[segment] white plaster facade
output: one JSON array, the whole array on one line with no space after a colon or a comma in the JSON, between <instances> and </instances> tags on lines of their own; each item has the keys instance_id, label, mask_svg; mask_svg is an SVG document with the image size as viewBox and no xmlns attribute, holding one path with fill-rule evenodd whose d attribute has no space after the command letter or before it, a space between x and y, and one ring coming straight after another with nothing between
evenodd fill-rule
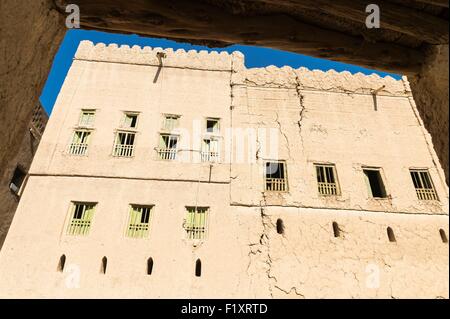
<instances>
[{"instance_id":1,"label":"white plaster facade","mask_svg":"<svg viewBox=\"0 0 450 319\"><path fill-rule=\"evenodd\" d=\"M271 67L247 70L241 53L190 52L99 44L82 41L60 93L30 171L30 176L0 256L0 297L177 298L251 298L255 297L296 298L413 298L449 298L449 245L441 240L439 229L448 234L448 189L429 137L418 116L407 80L355 74ZM115 134L125 110L139 113L134 157L117 159L111 155ZM159 160L157 151L162 114L179 114L180 161ZM96 109L94 127L87 156L68 155L67 148L82 109ZM215 164L198 162L198 152L207 117L220 119L221 161ZM70 201L97 202L89 236L67 236ZM131 203L154 205L149 238L131 240L124 235ZM208 238L198 243L187 240L182 226L187 206L209 206ZM264 192L264 160L286 160L289 192ZM333 163L336 168L341 194L327 197L318 194L314 163ZM409 172L411 168L427 168L440 201L419 201ZM370 199L362 172L363 166L380 167L388 195L386 199ZM275 131L276 158L264 151L264 134ZM202 277L193 275L197 258L202 260ZM61 254L67 257L63 273L56 270ZM146 265L149 256L155 261L152 274L147 276ZM106 275L100 272L102 256L109 258ZM276 233L276 219L283 219L284 234ZM397 242L388 242L387 227L393 228ZM342 236L334 238L332 222L338 223ZM166 52L161 65L156 52ZM238 139L244 137L242 147Z\"/></svg>"}]
</instances>

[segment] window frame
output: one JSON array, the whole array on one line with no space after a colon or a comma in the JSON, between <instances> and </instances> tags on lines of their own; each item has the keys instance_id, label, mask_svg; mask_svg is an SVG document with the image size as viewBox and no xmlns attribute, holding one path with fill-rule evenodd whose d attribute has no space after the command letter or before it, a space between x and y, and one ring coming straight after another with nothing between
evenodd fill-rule
<instances>
[{"instance_id":1,"label":"window frame","mask_svg":"<svg viewBox=\"0 0 450 319\"><path fill-rule=\"evenodd\" d=\"M390 194L387 187L386 180L382 167L370 166L362 166L362 170L363 176L366 186L367 195L369 196L369 199L380 200L386 200L390 199ZM382 184L385 196L383 197L377 197L373 196L372 188L371 188L369 179L365 173L364 171L377 171Z\"/></svg>"},{"instance_id":2,"label":"window frame","mask_svg":"<svg viewBox=\"0 0 450 319\"><path fill-rule=\"evenodd\" d=\"M92 129L84 128L75 128L72 133L72 137L68 147L67 152L69 155L78 156L88 156L89 147L91 138L92 138L93 131ZM78 132L87 134L87 142L83 143L76 143L74 142L75 136ZM79 150L83 150L74 153L73 151L74 149Z\"/></svg>"},{"instance_id":3,"label":"window frame","mask_svg":"<svg viewBox=\"0 0 450 319\"><path fill-rule=\"evenodd\" d=\"M428 168L409 168L409 171L412 183L415 190L417 199L421 201L426 202L439 201L439 197L436 190L434 183ZM426 174L427 177L431 188L422 187L426 184L423 180L421 174ZM416 173L419 178L419 182L423 186L418 188L415 185L415 180L412 173ZM430 196L433 198L421 198L421 196Z\"/></svg>"},{"instance_id":4,"label":"window frame","mask_svg":"<svg viewBox=\"0 0 450 319\"><path fill-rule=\"evenodd\" d=\"M70 203L68 223L67 222L65 234L72 237L83 236L88 236L92 227L93 221L97 206L97 202L72 201ZM90 206L92 210L89 212L89 216L85 219L85 218L75 218L75 216L77 205L82 205L87 207ZM78 222L78 225L73 225L74 219L78 219L83 222ZM87 208L85 208L82 213L82 217L83 217L86 212ZM87 226L82 223L88 224Z\"/></svg>"},{"instance_id":5,"label":"window frame","mask_svg":"<svg viewBox=\"0 0 450 319\"><path fill-rule=\"evenodd\" d=\"M126 226L125 231L125 237L132 239L148 239L150 235L151 231L151 227L153 218L154 209L154 205L140 204L128 204L128 214ZM136 213L136 209L149 209L148 216L148 223L136 222L131 222L135 219L137 215L133 216L133 213ZM147 227L140 233L137 232L140 231L135 229L130 231L130 226L135 225L134 227ZM143 212L139 210L140 215L141 221ZM141 226L145 224L147 226Z\"/></svg>"},{"instance_id":6,"label":"window frame","mask_svg":"<svg viewBox=\"0 0 450 319\"><path fill-rule=\"evenodd\" d=\"M209 206L198 206L192 205L194 206L185 206L185 217L183 225L183 229L185 230L185 239L191 241L202 241L207 240L209 236L210 226L210 219L211 211ZM198 213L199 210L204 210L203 221L203 226L199 226L195 224L196 216L203 213ZM203 231L195 230L195 228L203 228ZM190 213L190 209L195 211L192 213ZM193 219L189 217L193 213ZM191 220L191 222L188 221Z\"/></svg>"},{"instance_id":7,"label":"window frame","mask_svg":"<svg viewBox=\"0 0 450 319\"><path fill-rule=\"evenodd\" d=\"M10 179L9 186L10 191L15 195L19 197L20 197L24 186L26 182L28 173L23 168L21 165L16 165L15 169L14 170ZM16 176L16 171L19 171L21 175L20 185L15 185L14 180Z\"/></svg>"},{"instance_id":8,"label":"window frame","mask_svg":"<svg viewBox=\"0 0 450 319\"><path fill-rule=\"evenodd\" d=\"M134 111L123 111L122 119L120 123L120 128L126 130L130 130L135 131L138 129L140 114L140 112ZM128 116L135 116L136 118L136 123L134 127L133 127L126 125Z\"/></svg>"},{"instance_id":9,"label":"window frame","mask_svg":"<svg viewBox=\"0 0 450 319\"><path fill-rule=\"evenodd\" d=\"M181 116L176 114L173 114L165 113L161 115L163 115L163 119L161 129L164 132L169 132L169 133L177 129L178 129ZM167 122L168 118L170 118L174 120L174 124L172 128L168 128L167 126Z\"/></svg>"},{"instance_id":10,"label":"window frame","mask_svg":"<svg viewBox=\"0 0 450 319\"><path fill-rule=\"evenodd\" d=\"M201 151L200 150L201 156L201 161L203 162L216 163L220 162L220 158L221 152L220 153L221 143L221 138L216 136L210 136L202 138ZM217 142L217 151L211 151L211 141L213 141ZM206 141L210 141L210 143L207 151L205 151L205 145L208 145L204 142ZM211 157L211 153L216 153L216 155L212 156Z\"/></svg>"},{"instance_id":11,"label":"window frame","mask_svg":"<svg viewBox=\"0 0 450 319\"><path fill-rule=\"evenodd\" d=\"M332 163L326 163L315 162L313 165L315 172L316 179L316 183L318 188L318 192L319 196L341 196L341 192L339 180L337 172L336 164ZM333 175L334 179L334 183L326 182L319 182L318 169L323 167L324 171L327 168L331 168L332 170ZM320 183L327 184L334 184L334 187L336 191L335 194L327 194L321 193L320 188L321 190ZM324 176L328 179L327 175L325 173Z\"/></svg>"},{"instance_id":12,"label":"window frame","mask_svg":"<svg viewBox=\"0 0 450 319\"><path fill-rule=\"evenodd\" d=\"M77 125L78 128L91 128L94 126L96 115L96 109L81 109ZM92 114L91 118L90 116L91 122L86 123L88 124L82 122L85 113L90 114Z\"/></svg>"},{"instance_id":13,"label":"window frame","mask_svg":"<svg viewBox=\"0 0 450 319\"><path fill-rule=\"evenodd\" d=\"M287 164L286 160L264 160L263 163L264 183L263 188L264 186L264 192L277 193L285 193L289 192L288 174L287 169ZM274 163L283 164L283 170L284 178L281 180L284 180L284 190L268 190L267 187L267 163Z\"/></svg>"},{"instance_id":14,"label":"window frame","mask_svg":"<svg viewBox=\"0 0 450 319\"><path fill-rule=\"evenodd\" d=\"M174 161L178 159L178 152L180 140L180 135L178 134L169 133L161 132L158 136L158 146L156 149L158 156L159 159L165 161ZM176 138L176 147L174 148L164 147L163 149L162 145L163 137L168 137L168 143L165 145L170 144L171 137L172 138Z\"/></svg>"},{"instance_id":15,"label":"window frame","mask_svg":"<svg viewBox=\"0 0 450 319\"><path fill-rule=\"evenodd\" d=\"M121 129L116 131L114 135L114 141L113 145L112 154L113 157L122 158L131 158L135 156L135 149L137 137L137 133L136 131L124 130ZM117 143L119 136L119 134L126 134L125 141L129 135L133 135L134 136L133 140L133 144L121 144ZM116 153L116 149L119 145L123 147L124 146L133 146L128 148L128 150L126 150L126 154L128 154L131 150L131 154L127 155L122 155Z\"/></svg>"},{"instance_id":16,"label":"window frame","mask_svg":"<svg viewBox=\"0 0 450 319\"><path fill-rule=\"evenodd\" d=\"M221 134L220 132L221 128L221 118L210 117L206 117L205 120L205 133L206 135L215 136L213 135L217 136ZM213 121L217 122L217 131L209 132L208 131L208 121Z\"/></svg>"}]
</instances>

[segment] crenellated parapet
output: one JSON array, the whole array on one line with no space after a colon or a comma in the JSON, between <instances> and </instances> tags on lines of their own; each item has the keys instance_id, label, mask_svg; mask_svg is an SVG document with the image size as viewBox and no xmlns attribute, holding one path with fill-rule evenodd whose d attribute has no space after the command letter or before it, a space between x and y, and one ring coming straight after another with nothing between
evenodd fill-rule
<instances>
[{"instance_id":1,"label":"crenellated parapet","mask_svg":"<svg viewBox=\"0 0 450 319\"><path fill-rule=\"evenodd\" d=\"M174 50L170 48L164 49L158 47L152 48L148 46L144 47L112 44L106 45L102 43L95 44L90 41L81 41L75 56L75 60L82 60L157 66L184 68L215 71L227 71L232 73L231 85L240 85L279 88L291 88L309 90L318 90L336 92L370 94L376 92L380 95L396 95L403 96L412 94L406 79L397 80L389 76L381 77L376 74L367 75L360 73L353 74L347 71L339 72L333 70L325 71L308 69L303 67L296 69L286 66L282 67L270 66L259 68L246 68L244 63L245 59L244 55L238 51L230 53L224 51L220 52L203 50L199 51L193 50L186 51L182 49ZM161 59L157 56L159 52L165 53L165 57Z\"/></svg>"},{"instance_id":2,"label":"crenellated parapet","mask_svg":"<svg viewBox=\"0 0 450 319\"><path fill-rule=\"evenodd\" d=\"M263 87L282 88L294 88L308 90L314 90L349 93L371 94L376 91L380 95L398 95L400 96L411 95L410 89L406 79L397 80L389 76L381 77L376 74L366 75L362 73L353 74L347 71L337 72L334 70L325 71L317 70L310 70L303 67L296 69L286 66L279 68L272 65L264 68L254 68L242 70L233 76L233 84L242 85Z\"/></svg>"},{"instance_id":3,"label":"crenellated parapet","mask_svg":"<svg viewBox=\"0 0 450 319\"><path fill-rule=\"evenodd\" d=\"M162 52L166 54L162 61L162 65L166 67L193 68L191 69L222 71L231 71L232 65L243 65L243 55L239 52L234 52L231 54L225 51L220 52L214 51L209 52L205 50L198 51L194 50L185 51L184 49L179 49L175 51L171 48L163 49L158 47L152 48L148 46L142 47L136 45L131 47L127 45L122 45L112 44L106 45L102 43L93 44L92 41L81 41L75 56L75 60L82 60L145 65L159 66L161 63L158 53Z\"/></svg>"}]
</instances>

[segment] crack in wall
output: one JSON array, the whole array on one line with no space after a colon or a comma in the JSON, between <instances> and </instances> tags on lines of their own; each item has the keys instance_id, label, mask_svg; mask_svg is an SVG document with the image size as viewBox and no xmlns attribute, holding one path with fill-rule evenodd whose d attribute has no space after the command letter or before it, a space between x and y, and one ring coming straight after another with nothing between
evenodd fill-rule
<instances>
[{"instance_id":1,"label":"crack in wall","mask_svg":"<svg viewBox=\"0 0 450 319\"><path fill-rule=\"evenodd\" d=\"M302 122L305 110L304 101L305 98L300 88L300 82L298 77L297 75L295 79L297 83L296 87L296 91L299 99L299 105L300 109L299 114L299 118L297 122L299 128L299 132L300 142L303 150L304 146L304 145L302 133Z\"/></svg>"},{"instance_id":2,"label":"crack in wall","mask_svg":"<svg viewBox=\"0 0 450 319\"><path fill-rule=\"evenodd\" d=\"M289 142L289 140L285 132L283 132L281 123L279 119L279 115L277 111L275 112L276 116L275 120L278 126L278 127L280 134L282 134L286 142L286 146L288 154L288 158L291 159L292 159L291 154Z\"/></svg>"},{"instance_id":3,"label":"crack in wall","mask_svg":"<svg viewBox=\"0 0 450 319\"><path fill-rule=\"evenodd\" d=\"M311 264L311 256L296 253L295 238L276 235L274 222L276 218L268 208L273 207L285 208L289 207L304 208L302 204L294 201L294 204L274 204L264 191L259 202L252 201L253 205L231 202L229 206L253 207L257 209L256 224L260 225L248 244L248 262L246 272L249 278L251 293L255 295L264 293L273 298L284 297L305 298L306 293L310 298L311 293L308 289L312 279L299 279L279 271L288 263L292 267L299 267L301 276L305 278L317 276L318 272L323 271L321 265L328 262L329 252L314 245L313 241L307 243L308 249L304 251L315 251L314 260L318 260L317 265ZM292 86L289 98L292 112L287 119L283 109L271 108L263 109L270 114L271 120L263 121L268 114L259 112L256 104L249 108L249 101L248 90L246 89L247 112L241 113L249 118L247 125L253 125L257 128L276 123L279 133L285 141L289 159L298 152L297 148L290 149L289 137L296 145L295 132L298 128L301 149L305 148L303 135L308 127L303 128L306 117L305 94L308 90L301 85L300 79L296 77L296 97ZM331 270L338 273L340 277L334 280L327 278L326 283L317 288L324 296L332 294L341 279L350 285L359 288L352 291L346 290L341 293L349 294L353 297L359 297L364 294L364 276L357 270L343 266L336 267L330 266ZM329 242L334 251L340 251L339 255L353 265L354 262L361 262L369 257L362 257L358 254L353 254L349 248L358 245L357 239L351 237L352 229L345 230L339 223L340 238L336 239L332 237ZM380 294L392 298L397 298L396 288L392 279L387 279L386 291L378 289L374 292L376 297ZM256 134L256 149L254 153L257 161L263 156L261 146L263 136ZM364 209L359 205L355 205L351 211L371 211L385 214L385 206L371 208L370 210ZM396 264L382 258L381 265L386 270L396 270ZM349 210L343 207L335 207L334 201L330 201L322 207L337 210ZM331 232L329 225L318 224L319 228L327 232ZM337 88L353 98L354 92L346 91L344 87ZM271 104L272 96L264 95L263 99L268 100L267 105ZM337 202L344 202L350 199L338 199ZM245 87L247 88L252 81L247 81ZM391 210L399 211L396 207L391 207ZM378 256L374 253L373 259L376 260ZM316 102L312 98L311 107ZM290 131L294 136L288 136ZM282 248L281 255L278 248ZM245 258L245 249L242 254ZM377 223L366 221L371 224Z\"/></svg>"},{"instance_id":4,"label":"crack in wall","mask_svg":"<svg viewBox=\"0 0 450 319\"><path fill-rule=\"evenodd\" d=\"M252 264L257 263L258 261L263 263L266 267L265 271L268 281L268 288L270 296L273 298L273 286L277 281L275 277L271 275L271 270L273 262L270 253L270 246L269 233L275 226L271 220L271 218L265 213L265 209L264 207L266 203L265 197L263 192L263 199L260 203L259 211L262 230L257 243L251 243L248 245L250 249L248 254L249 262L247 268L247 273L251 278L252 276L249 271ZM257 274L260 272L258 271L253 274ZM249 280L252 282L252 279Z\"/></svg>"}]
</instances>

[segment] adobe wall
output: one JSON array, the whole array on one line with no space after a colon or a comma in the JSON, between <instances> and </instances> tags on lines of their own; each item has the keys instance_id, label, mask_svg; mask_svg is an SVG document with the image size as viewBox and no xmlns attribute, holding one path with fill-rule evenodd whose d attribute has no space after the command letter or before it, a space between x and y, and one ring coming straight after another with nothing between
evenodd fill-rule
<instances>
[{"instance_id":1,"label":"adobe wall","mask_svg":"<svg viewBox=\"0 0 450 319\"><path fill-rule=\"evenodd\" d=\"M49 297L246 298L259 297L292 298L335 298L358 297L398 298L448 298L448 244L441 241L439 230L444 230L448 236L448 192L428 135L418 121L407 81L371 76L282 68L245 69L243 55L209 53L200 61L196 52L168 53L161 70L156 55L161 50L97 45L83 41L61 91L31 170L31 175L0 256L0 297ZM262 191L262 166L265 155L259 148L244 151L252 161L245 163L219 163L163 162L156 159L153 153L161 123L161 113L179 113L186 137L194 130L193 121L214 115L221 118L224 142L232 145L231 159L242 151L223 130L228 124L235 128L275 128L278 156L287 160L289 193L274 196ZM135 157L131 159L111 158L113 135L122 111L140 111ZM68 157L66 149L82 108L97 108L89 156L85 158ZM183 223L186 205L210 206L211 211L208 238L202 244L194 245L184 239ZM71 200L98 202L90 234L85 237L69 237L65 233ZM129 203L155 205L149 239L133 240L124 236ZM335 162L343 196L327 200L318 197L312 163L323 161ZM408 171L412 167L428 168L441 201L428 204L417 202ZM382 166L390 200L369 200L361 176L361 165ZM65 272L57 272L58 260L63 253L67 256ZM196 258L202 259L202 277L193 276ZM99 273L102 256L108 257L107 274ZM146 274L146 259L154 259L154 270L150 276ZM393 228L397 242L388 242L386 227ZM276 219L283 219L284 234L276 233ZM338 222L341 235L334 238L332 222ZM383 85L376 98L376 110L372 93ZM249 139L256 143L259 136L249 135Z\"/></svg>"},{"instance_id":2,"label":"adobe wall","mask_svg":"<svg viewBox=\"0 0 450 319\"><path fill-rule=\"evenodd\" d=\"M228 185L201 183L197 191L196 182L174 182L67 177L47 177L31 176L0 258L0 297L6 298L272 298L448 298L448 245L443 243L439 235L440 227L448 233L448 216L418 214L413 217L403 214L326 209L275 207L260 208L228 206ZM185 214L184 206L196 204L210 206L209 238L197 247L185 240L182 225ZM72 237L65 235L70 200L99 201L88 237ZM154 208L149 239L142 240L125 238L129 202L153 204ZM199 258L202 262L202 277L194 277L195 262ZM283 220L285 230L283 236L277 233L275 223L279 217ZM63 254L67 256L64 273L57 271L59 258ZM390 243L385 232L388 226L394 230L397 242ZM334 238L331 223L337 221L341 230L341 237ZM100 274L102 256L108 257L107 274ZM152 274L146 275L146 260L153 257L154 263ZM39 222L29 216L39 214ZM35 196L44 190L46 196Z\"/></svg>"}]
</instances>

